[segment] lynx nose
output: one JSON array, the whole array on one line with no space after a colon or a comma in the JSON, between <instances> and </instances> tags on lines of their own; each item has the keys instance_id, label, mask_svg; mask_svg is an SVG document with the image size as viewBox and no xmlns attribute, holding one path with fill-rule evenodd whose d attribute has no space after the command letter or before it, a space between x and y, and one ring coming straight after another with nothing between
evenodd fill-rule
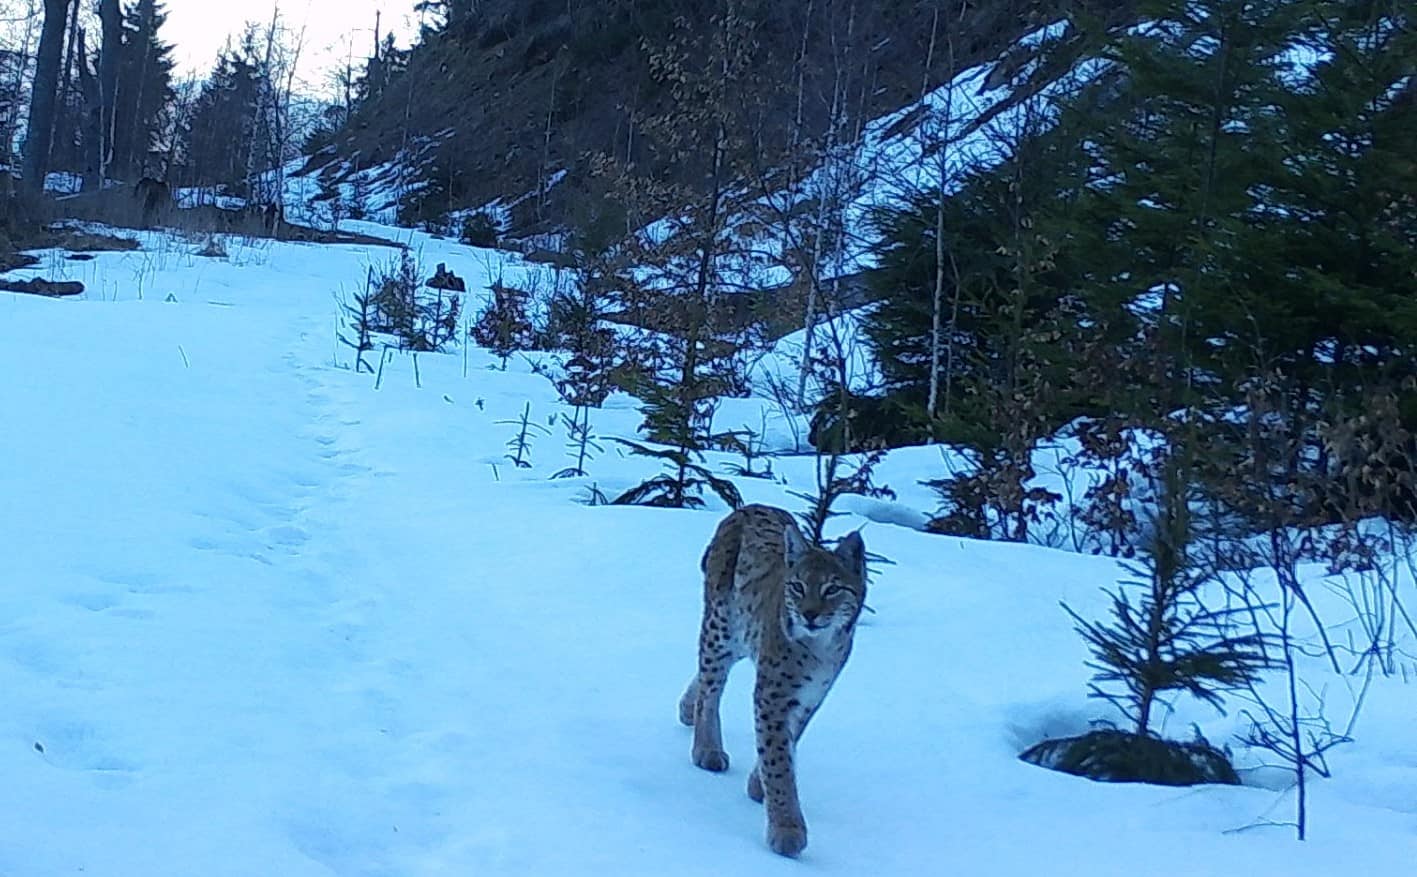
<instances>
[{"instance_id":1,"label":"lynx nose","mask_svg":"<svg viewBox=\"0 0 1417 877\"><path fill-rule=\"evenodd\" d=\"M802 614L804 619L809 626L814 626L821 613L814 609L803 609Z\"/></svg>"}]
</instances>

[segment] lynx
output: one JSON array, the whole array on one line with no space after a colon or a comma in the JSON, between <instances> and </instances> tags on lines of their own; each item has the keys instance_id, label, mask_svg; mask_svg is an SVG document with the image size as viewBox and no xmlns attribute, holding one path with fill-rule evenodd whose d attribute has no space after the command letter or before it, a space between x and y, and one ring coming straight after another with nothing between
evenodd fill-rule
<instances>
[{"instance_id":1,"label":"lynx","mask_svg":"<svg viewBox=\"0 0 1417 877\"><path fill-rule=\"evenodd\" d=\"M848 535L833 552L809 545L786 510L754 504L729 514L720 524L700 563L705 579L698 672L679 701L680 721L694 728L692 758L697 766L716 773L728 769L729 760L721 739L720 700L731 667L743 657L752 657L757 670L754 698L757 762L749 777L747 791L754 800L767 805L767 843L778 854L797 857L808 843L798 797L794 765L795 745L847 661L865 596L865 547L859 534Z\"/></svg>"}]
</instances>

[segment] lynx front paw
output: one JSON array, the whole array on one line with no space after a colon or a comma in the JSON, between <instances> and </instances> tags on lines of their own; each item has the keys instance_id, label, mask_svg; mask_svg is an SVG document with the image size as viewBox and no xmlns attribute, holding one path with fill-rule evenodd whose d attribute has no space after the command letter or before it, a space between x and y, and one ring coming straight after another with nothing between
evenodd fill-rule
<instances>
[{"instance_id":1,"label":"lynx front paw","mask_svg":"<svg viewBox=\"0 0 1417 877\"><path fill-rule=\"evenodd\" d=\"M767 839L770 847L774 852L787 857L796 857L807 847L807 834L805 826L800 824L792 825L775 825L769 824L767 832Z\"/></svg>"},{"instance_id":2,"label":"lynx front paw","mask_svg":"<svg viewBox=\"0 0 1417 877\"><path fill-rule=\"evenodd\" d=\"M729 766L729 758L727 753L720 749L704 749L694 748L692 755L694 764L703 769L713 772L722 772L727 770Z\"/></svg>"},{"instance_id":3,"label":"lynx front paw","mask_svg":"<svg viewBox=\"0 0 1417 877\"><path fill-rule=\"evenodd\" d=\"M759 773L759 769L755 767L749 776L747 783L747 793L750 798L756 802L762 803L764 799L764 793Z\"/></svg>"}]
</instances>

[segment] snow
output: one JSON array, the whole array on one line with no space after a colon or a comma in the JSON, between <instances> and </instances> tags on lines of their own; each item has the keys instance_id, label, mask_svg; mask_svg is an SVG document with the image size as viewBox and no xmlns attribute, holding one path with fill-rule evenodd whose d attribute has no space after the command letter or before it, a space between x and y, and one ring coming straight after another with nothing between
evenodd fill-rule
<instances>
[{"instance_id":1,"label":"snow","mask_svg":"<svg viewBox=\"0 0 1417 877\"><path fill-rule=\"evenodd\" d=\"M742 790L753 754L748 671L739 668L723 705L731 771L720 777L693 768L675 703L694 666L701 551L721 513L582 506L576 500L593 484L612 495L651 471L607 442L585 479L548 479L567 464L561 427L534 445L530 470L505 460L506 425L528 403L541 423L563 410L550 383L515 356L504 372L486 351L420 356L391 355L379 390L334 343L335 291L360 287L368 267L391 258L390 248L232 242L227 260L193 256L202 243L135 231L144 248L75 264L41 252L41 270L85 280L91 291L74 301L0 294L0 497L0 689L7 695L0 716L0 875L171 875L698 874L913 874L1266 875L1405 874L1417 854L1417 739L1411 734L1411 687L1399 678L1373 681L1352 743L1330 754L1335 777L1311 788L1312 841L1259 823L1289 818L1294 799L1280 775L1240 742L1242 719L1183 702L1165 719L1167 732L1187 737L1192 723L1234 750L1250 786L1185 790L1096 784L1022 764L1016 753L1046 736L1080 731L1109 712L1086 694L1085 648L1057 603L1095 614L1122 571L1110 560L1036 547L948 539L914 531L931 500L919 481L942 473L937 449L908 449L888 456L878 478L901 492L897 503L850 499L831 533L862 527L869 549L894 561L877 572L853 658L801 744L800 782L811 842L800 864L775 857L763 845L763 811ZM405 232L426 269L443 260L480 297L499 272L540 271L511 257ZM811 489L811 457L773 458L780 481L737 479L747 499L801 507L787 491ZM599 435L634 435L637 401L618 394L590 418ZM1329 675L1320 680L1340 721L1363 680ZM738 400L718 416L756 422L763 400Z\"/></svg>"},{"instance_id":2,"label":"snow","mask_svg":"<svg viewBox=\"0 0 1417 877\"><path fill-rule=\"evenodd\" d=\"M181 208L190 208L209 205L225 210L239 210L247 206L247 199L234 195L218 191L210 187L179 187L173 194L175 204Z\"/></svg>"},{"instance_id":3,"label":"snow","mask_svg":"<svg viewBox=\"0 0 1417 877\"><path fill-rule=\"evenodd\" d=\"M58 195L71 195L80 192L83 186L83 179L81 175L67 172L52 172L46 175L44 187L45 191L54 193Z\"/></svg>"}]
</instances>

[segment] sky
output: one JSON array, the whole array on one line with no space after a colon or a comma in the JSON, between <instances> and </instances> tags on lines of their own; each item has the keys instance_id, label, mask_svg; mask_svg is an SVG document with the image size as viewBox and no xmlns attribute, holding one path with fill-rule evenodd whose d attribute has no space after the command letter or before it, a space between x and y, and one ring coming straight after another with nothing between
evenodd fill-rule
<instances>
[{"instance_id":1,"label":"sky","mask_svg":"<svg viewBox=\"0 0 1417 877\"><path fill-rule=\"evenodd\" d=\"M386 33L392 30L402 46L416 30L415 0L164 0L169 14L162 35L173 46L180 75L207 73L228 36L239 34L247 20L268 23L277 4L283 20L292 31L306 30L299 74L310 90L322 87L328 71L343 62L350 40L354 41L356 59L368 54L372 45L376 12L382 12L381 29Z\"/></svg>"}]
</instances>

